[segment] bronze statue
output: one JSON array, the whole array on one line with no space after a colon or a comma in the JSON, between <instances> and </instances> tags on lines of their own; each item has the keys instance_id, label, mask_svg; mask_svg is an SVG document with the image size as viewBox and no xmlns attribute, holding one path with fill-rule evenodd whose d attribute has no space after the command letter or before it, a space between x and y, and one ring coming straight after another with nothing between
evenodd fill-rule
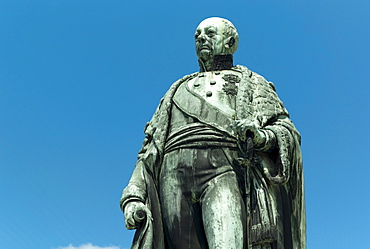
<instances>
[{"instance_id":1,"label":"bronze statue","mask_svg":"<svg viewBox=\"0 0 370 249\"><path fill-rule=\"evenodd\" d=\"M233 66L233 54L238 47L239 37L236 29L230 21L220 18L208 18L200 23L195 32L196 50L201 71L186 76L175 82L162 99L155 113L145 129L145 138L130 182L123 192L120 205L125 215L126 228L137 229L132 248L143 248L230 249L252 248L257 249L305 249L305 219L302 160L300 149L300 135L289 118L289 114L275 92L273 83L266 81L263 77L243 66Z\"/></svg>"}]
</instances>

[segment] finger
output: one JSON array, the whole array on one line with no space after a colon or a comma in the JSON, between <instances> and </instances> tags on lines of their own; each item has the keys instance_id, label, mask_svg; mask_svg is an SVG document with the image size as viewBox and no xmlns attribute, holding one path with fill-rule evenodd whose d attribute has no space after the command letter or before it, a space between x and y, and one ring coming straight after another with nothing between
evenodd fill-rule
<instances>
[{"instance_id":1,"label":"finger","mask_svg":"<svg viewBox=\"0 0 370 249\"><path fill-rule=\"evenodd\" d=\"M136 228L134 219L131 217L127 219L126 222L126 228L130 230L134 229Z\"/></svg>"}]
</instances>

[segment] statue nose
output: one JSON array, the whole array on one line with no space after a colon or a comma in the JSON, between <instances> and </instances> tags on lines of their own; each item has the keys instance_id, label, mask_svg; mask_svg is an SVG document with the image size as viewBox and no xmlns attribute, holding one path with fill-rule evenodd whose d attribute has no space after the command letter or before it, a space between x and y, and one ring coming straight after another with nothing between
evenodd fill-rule
<instances>
[{"instance_id":1,"label":"statue nose","mask_svg":"<svg viewBox=\"0 0 370 249\"><path fill-rule=\"evenodd\" d=\"M202 34L198 36L196 40L197 41L203 43L205 42L205 39L204 34L203 36Z\"/></svg>"}]
</instances>

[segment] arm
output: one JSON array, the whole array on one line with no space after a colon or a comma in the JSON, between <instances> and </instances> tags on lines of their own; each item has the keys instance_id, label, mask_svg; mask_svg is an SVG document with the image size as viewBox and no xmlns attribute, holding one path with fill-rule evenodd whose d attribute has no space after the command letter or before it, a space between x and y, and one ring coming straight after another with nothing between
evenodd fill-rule
<instances>
[{"instance_id":1,"label":"arm","mask_svg":"<svg viewBox=\"0 0 370 249\"><path fill-rule=\"evenodd\" d=\"M300 135L291 121L286 115L281 115L274 121L264 127L259 128L257 125L247 120L237 121L237 130L241 141L245 141L247 134L253 138L253 142L255 146L255 150L260 160L259 160L262 171L270 183L279 185L284 184L289 181L291 169L291 165L295 165L295 151L299 150L300 140Z\"/></svg>"},{"instance_id":2,"label":"arm","mask_svg":"<svg viewBox=\"0 0 370 249\"><path fill-rule=\"evenodd\" d=\"M138 161L132 175L128 185L122 192L122 196L120 200L120 205L121 209L124 213L124 216L127 229L136 229L138 225L141 221L137 216L135 220L135 217L138 213L144 212L146 213L151 212L146 208L145 204L147 196L146 186L145 181L144 174L143 170L144 170L142 161Z\"/></svg>"}]
</instances>

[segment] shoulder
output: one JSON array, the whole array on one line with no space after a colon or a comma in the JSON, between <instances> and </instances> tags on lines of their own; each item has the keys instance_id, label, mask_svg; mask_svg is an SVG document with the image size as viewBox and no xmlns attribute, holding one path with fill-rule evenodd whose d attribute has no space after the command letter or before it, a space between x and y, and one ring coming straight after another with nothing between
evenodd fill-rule
<instances>
[{"instance_id":1,"label":"shoulder","mask_svg":"<svg viewBox=\"0 0 370 249\"><path fill-rule=\"evenodd\" d=\"M172 99L175 93L181 84L197 76L199 74L197 73L191 73L193 74L186 75L174 82L167 91L163 97L162 97L158 106L155 113L158 113L159 111L159 110L163 109L163 106L166 106L166 109L171 105Z\"/></svg>"},{"instance_id":2,"label":"shoulder","mask_svg":"<svg viewBox=\"0 0 370 249\"><path fill-rule=\"evenodd\" d=\"M274 86L273 82L266 80L265 77L264 77L256 72L253 71L249 69L245 66L241 65L239 65L235 66L236 69L241 71L244 73L248 74L250 81L255 84L259 87L265 87L270 88L274 91L276 91L275 84Z\"/></svg>"},{"instance_id":3,"label":"shoulder","mask_svg":"<svg viewBox=\"0 0 370 249\"><path fill-rule=\"evenodd\" d=\"M198 76L199 72L195 72L193 73L192 73L188 75L186 75L181 78L174 83L175 85L176 83L177 82L181 82L181 83L189 80L197 76Z\"/></svg>"},{"instance_id":4,"label":"shoulder","mask_svg":"<svg viewBox=\"0 0 370 249\"><path fill-rule=\"evenodd\" d=\"M179 79L174 82L170 87L165 95L165 96L168 95L172 95L174 90L175 92L177 88L183 83L195 77L200 73L196 72L188 75L186 75Z\"/></svg>"}]
</instances>

